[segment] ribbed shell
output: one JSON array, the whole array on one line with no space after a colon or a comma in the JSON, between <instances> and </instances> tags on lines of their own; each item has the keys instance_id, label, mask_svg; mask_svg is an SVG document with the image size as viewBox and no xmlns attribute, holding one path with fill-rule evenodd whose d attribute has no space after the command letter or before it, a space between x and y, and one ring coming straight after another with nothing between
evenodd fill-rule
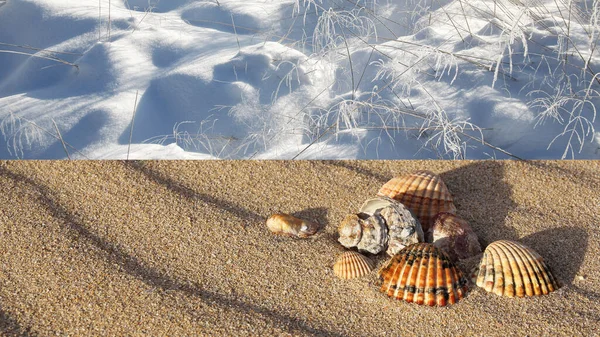
<instances>
[{"instance_id":1,"label":"ribbed shell","mask_svg":"<svg viewBox=\"0 0 600 337\"><path fill-rule=\"evenodd\" d=\"M460 269L455 266L446 254L432 244L426 243L418 243L404 248L383 266L378 272L381 285L380 291L393 298L423 305L436 306L443 306L456 303L459 299L463 298L468 290L466 285L467 281Z\"/></svg>"},{"instance_id":2,"label":"ribbed shell","mask_svg":"<svg viewBox=\"0 0 600 337\"><path fill-rule=\"evenodd\" d=\"M336 276L342 279L351 279L364 276L371 272L373 268L373 264L371 260L365 256L359 253L352 251L346 251L338 257L333 267L334 273Z\"/></svg>"},{"instance_id":3,"label":"ribbed shell","mask_svg":"<svg viewBox=\"0 0 600 337\"><path fill-rule=\"evenodd\" d=\"M424 231L427 232L433 224L432 220L435 215L441 212L455 213L456 209L451 195L446 185L438 175L429 171L423 170L405 176L395 177L382 186L378 193L379 196L386 196L397 200L409 208L418 219Z\"/></svg>"},{"instance_id":4,"label":"ribbed shell","mask_svg":"<svg viewBox=\"0 0 600 337\"><path fill-rule=\"evenodd\" d=\"M480 264L476 282L477 286L501 296L514 297L534 296L545 295L559 288L560 284L540 255L527 246L517 242L505 240L500 240L492 243L486 248Z\"/></svg>"},{"instance_id":5,"label":"ribbed shell","mask_svg":"<svg viewBox=\"0 0 600 337\"><path fill-rule=\"evenodd\" d=\"M280 213L271 215L267 220L266 224L270 231L277 235L290 236L302 238L306 238L316 233L319 229L319 224L305 220L297 218L288 214Z\"/></svg>"}]
</instances>

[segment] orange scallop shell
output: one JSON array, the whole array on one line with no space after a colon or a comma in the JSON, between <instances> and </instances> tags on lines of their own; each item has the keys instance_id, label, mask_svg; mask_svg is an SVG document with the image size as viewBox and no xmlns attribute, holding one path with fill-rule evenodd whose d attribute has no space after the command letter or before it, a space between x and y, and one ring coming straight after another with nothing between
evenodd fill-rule
<instances>
[{"instance_id":1,"label":"orange scallop shell","mask_svg":"<svg viewBox=\"0 0 600 337\"><path fill-rule=\"evenodd\" d=\"M342 279L351 279L363 276L371 272L373 268L373 264L370 259L363 255L359 253L352 251L347 251L339 256L333 267L334 273L337 276Z\"/></svg>"},{"instance_id":2,"label":"orange scallop shell","mask_svg":"<svg viewBox=\"0 0 600 337\"><path fill-rule=\"evenodd\" d=\"M433 224L432 221L435 215L441 212L455 213L456 209L451 195L446 185L438 175L430 171L422 170L405 176L395 177L383 185L377 194L380 196L386 196L398 200L413 212L420 222L422 227L426 233Z\"/></svg>"},{"instance_id":3,"label":"orange scallop shell","mask_svg":"<svg viewBox=\"0 0 600 337\"><path fill-rule=\"evenodd\" d=\"M549 267L543 260L541 256L530 248L520 243L506 240L500 240L492 243L485 249L479 268L476 281L477 286L501 296L513 297L536 296L548 294L553 291L559 288L560 284L551 271Z\"/></svg>"},{"instance_id":4,"label":"orange scallop shell","mask_svg":"<svg viewBox=\"0 0 600 337\"><path fill-rule=\"evenodd\" d=\"M390 297L423 305L436 306L443 306L456 303L460 299L464 297L468 290L467 281L460 269L456 267L447 255L433 244L425 243L417 243L404 248L383 266L378 272L381 285L380 290Z\"/></svg>"}]
</instances>

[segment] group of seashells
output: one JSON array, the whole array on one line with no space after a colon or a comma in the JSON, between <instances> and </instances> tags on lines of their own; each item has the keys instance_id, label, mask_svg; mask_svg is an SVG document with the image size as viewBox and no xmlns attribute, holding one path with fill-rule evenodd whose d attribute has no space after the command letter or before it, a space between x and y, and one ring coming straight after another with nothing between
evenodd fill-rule
<instances>
[{"instance_id":1,"label":"group of seashells","mask_svg":"<svg viewBox=\"0 0 600 337\"><path fill-rule=\"evenodd\" d=\"M357 250L348 250L338 257L333 267L334 274L343 280L365 276L373 270L375 264L363 253L376 255L384 251L391 257L378 271L380 291L392 298L429 306L443 306L455 303L467 294L469 280L456 264L460 260L480 255L482 251L477 236L467 222L456 214L456 208L448 188L439 176L429 171L418 171L409 175L393 178L381 187L376 197L365 201L358 213L346 216L338 227L339 241L344 247ZM487 291L501 296L518 297L548 294L561 286L541 256L530 248L520 243L501 239L492 243L486 247L478 267L472 272L473 282ZM267 225L271 231L277 234L306 237L318 232L319 225L282 214L276 214L267 220Z\"/></svg>"}]
</instances>

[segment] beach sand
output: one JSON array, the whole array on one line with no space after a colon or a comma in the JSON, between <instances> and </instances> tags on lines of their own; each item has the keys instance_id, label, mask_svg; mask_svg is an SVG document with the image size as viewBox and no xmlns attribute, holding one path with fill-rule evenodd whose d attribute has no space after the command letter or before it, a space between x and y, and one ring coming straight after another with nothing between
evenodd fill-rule
<instances>
[{"instance_id":1,"label":"beach sand","mask_svg":"<svg viewBox=\"0 0 600 337\"><path fill-rule=\"evenodd\" d=\"M5 335L80 335L84 336L283 335L379 336L417 335L600 335L600 161L130 161L4 161L0 163L0 330ZM518 240L536 250L548 263L564 287L546 296L527 298L504 298L474 287L455 305L431 308L388 298L376 288L377 274L344 282L333 275L332 264L344 248L337 243L337 226L346 214L357 212L363 201L374 195L387 179L424 168L440 174L453 194L458 214L470 222L483 247L498 239ZM272 235L265 226L266 217L281 211L321 223L324 229L307 240ZM387 259L384 253L374 258L379 268ZM465 270L477 262L472 259L461 264Z\"/></svg>"}]
</instances>

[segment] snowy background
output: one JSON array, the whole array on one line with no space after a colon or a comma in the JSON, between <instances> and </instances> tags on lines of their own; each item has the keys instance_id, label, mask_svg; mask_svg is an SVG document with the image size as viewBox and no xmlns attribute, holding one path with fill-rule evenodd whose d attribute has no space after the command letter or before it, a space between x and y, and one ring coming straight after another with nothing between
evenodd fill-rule
<instances>
[{"instance_id":1,"label":"snowy background","mask_svg":"<svg viewBox=\"0 0 600 337\"><path fill-rule=\"evenodd\" d=\"M224 158L243 159L317 159L524 158L529 159L600 158L600 123L595 113L600 100L599 0L242 0L0 0L0 159L76 159Z\"/></svg>"}]
</instances>

